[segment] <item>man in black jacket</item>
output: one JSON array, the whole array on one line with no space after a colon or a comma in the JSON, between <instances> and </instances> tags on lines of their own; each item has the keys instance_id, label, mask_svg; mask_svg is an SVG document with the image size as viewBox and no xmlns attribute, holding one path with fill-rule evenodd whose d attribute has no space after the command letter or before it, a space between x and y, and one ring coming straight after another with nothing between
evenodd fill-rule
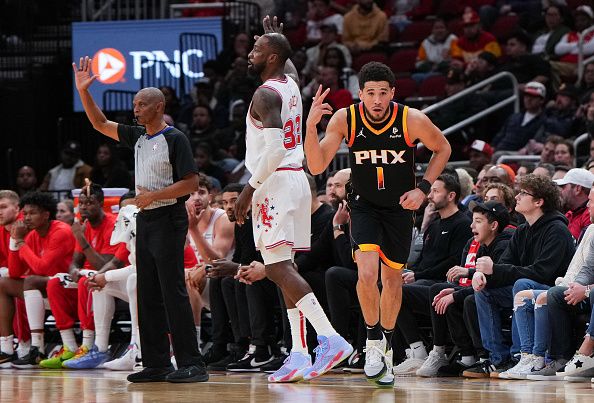
<instances>
[{"instance_id":1,"label":"man in black jacket","mask_svg":"<svg viewBox=\"0 0 594 403\"><path fill-rule=\"evenodd\" d=\"M498 377L499 373L510 368L514 365L511 355L519 351L519 339L515 323L512 320L512 333L513 345L510 354L510 348L504 344L501 323L501 311L506 309L511 310L513 306L513 296L520 291L530 289L547 289L554 285L555 279L564 275L575 251L574 240L567 226L567 220L560 212L560 196L558 188L550 179L532 174L528 174L519 181L520 192L516 197L516 211L524 215L526 223L519 226L511 239L508 247L497 264L490 257L477 258L476 271L473 278L481 336L484 348L489 351L490 360L483 361L482 365L464 372L463 376L474 377Z\"/></svg>"},{"instance_id":2,"label":"man in black jacket","mask_svg":"<svg viewBox=\"0 0 594 403\"><path fill-rule=\"evenodd\" d=\"M459 262L461 252L468 239L472 236L470 228L471 220L465 213L460 211L458 207L458 202L461 190L458 178L448 174L443 174L432 184L428 199L438 213L439 218L431 224L425 233L423 248L418 262L412 266L411 270L403 272L403 302L396 325L404 337L411 350L407 359L402 363L394 368L394 375L401 375L414 374L420 368L427 357L427 352L422 340L417 321L419 315L430 318L431 301L429 293L430 286L436 283L446 281L446 274L448 270Z\"/></svg>"},{"instance_id":3,"label":"man in black jacket","mask_svg":"<svg viewBox=\"0 0 594 403\"><path fill-rule=\"evenodd\" d=\"M476 361L477 349L482 349L482 344L475 345L468 329L475 323L478 331L478 319L473 305L470 313L465 303L467 298L473 298L474 291L471 286L471 280L475 271L476 259L483 256L490 256L496 263L505 250L513 233L515 228L508 228L510 217L507 207L495 200L484 203L470 202L470 208L473 213L473 220L471 226L473 237L469 239L462 254L461 266L455 266L450 269L447 274L448 283L438 283L431 286L430 295L432 302L431 316L433 332L433 342L434 346L423 366L415 373L420 376L457 376L464 370L472 366ZM449 365L445 357L445 347L448 342L448 331L454 344L459 350L461 359ZM475 319L468 323L464 320L470 315Z\"/></svg>"}]
</instances>

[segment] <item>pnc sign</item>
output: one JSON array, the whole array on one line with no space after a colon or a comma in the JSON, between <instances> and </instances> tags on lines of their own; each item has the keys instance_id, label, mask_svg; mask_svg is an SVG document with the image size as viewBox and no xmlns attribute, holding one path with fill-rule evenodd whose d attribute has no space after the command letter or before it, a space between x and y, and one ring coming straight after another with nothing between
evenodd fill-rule
<instances>
[{"instance_id":1,"label":"pnc sign","mask_svg":"<svg viewBox=\"0 0 594 403\"><path fill-rule=\"evenodd\" d=\"M200 49L198 44L188 46L184 49L180 49L180 36L187 33L210 34L217 38L218 50L222 50L222 21L220 17L205 17L156 20L141 20L72 23L72 60L77 60L81 57L87 56L92 57L91 69L93 74L98 76L97 82L92 85L89 90L99 106L103 109L103 93L108 90L132 91L137 92L141 86L141 79L145 77L161 79L166 83L170 79L186 78L186 84L191 86L193 82L203 76L202 66L205 61L217 58L214 50ZM73 84L74 110L78 112L84 110ZM150 85L158 85L158 81L148 79Z\"/></svg>"}]
</instances>

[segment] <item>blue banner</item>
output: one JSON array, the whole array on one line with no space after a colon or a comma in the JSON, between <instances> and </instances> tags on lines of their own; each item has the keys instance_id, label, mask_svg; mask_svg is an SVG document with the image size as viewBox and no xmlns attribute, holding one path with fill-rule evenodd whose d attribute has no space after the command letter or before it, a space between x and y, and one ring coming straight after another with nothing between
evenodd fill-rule
<instances>
[{"instance_id":1,"label":"blue banner","mask_svg":"<svg viewBox=\"0 0 594 403\"><path fill-rule=\"evenodd\" d=\"M90 91L97 104L102 108L103 91L114 90L139 91L142 74L169 74L175 80L183 74L186 80L195 81L204 75L197 66L201 66L203 61L217 58L212 49L197 49L191 48L180 50L179 39L182 33L212 34L216 37L219 52L222 48L222 21L220 17L205 17L159 20L92 22L72 23L72 59L78 64L80 57L88 56L93 58L92 72L100 77L92 84ZM82 105L73 82L74 102L74 110L78 112L83 111ZM155 68L157 63L161 68ZM201 59L199 64L197 59Z\"/></svg>"}]
</instances>

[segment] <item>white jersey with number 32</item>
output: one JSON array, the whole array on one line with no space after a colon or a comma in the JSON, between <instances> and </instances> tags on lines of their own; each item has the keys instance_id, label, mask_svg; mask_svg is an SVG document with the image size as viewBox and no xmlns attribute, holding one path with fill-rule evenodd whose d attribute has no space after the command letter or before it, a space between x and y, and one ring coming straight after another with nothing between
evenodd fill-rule
<instances>
[{"instance_id":1,"label":"white jersey with number 32","mask_svg":"<svg viewBox=\"0 0 594 403\"><path fill-rule=\"evenodd\" d=\"M266 88L276 92L282 100L281 119L283 124L284 138L284 145L287 152L278 168L299 168L303 166L304 155L302 143L302 101L300 92L298 86L293 79L285 75L284 79L268 79L260 88ZM254 173L259 163L261 158L265 158L264 152L265 148L265 140L262 132L263 128L262 123L258 121L251 116L251 103L246 118L247 123L246 138L246 154L245 163L248 170L252 173Z\"/></svg>"}]
</instances>

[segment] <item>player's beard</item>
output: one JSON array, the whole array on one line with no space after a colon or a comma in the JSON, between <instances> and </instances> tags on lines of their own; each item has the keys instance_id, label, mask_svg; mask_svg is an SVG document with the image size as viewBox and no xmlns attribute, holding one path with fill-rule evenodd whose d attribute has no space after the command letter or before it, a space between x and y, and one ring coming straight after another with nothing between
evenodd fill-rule
<instances>
[{"instance_id":1,"label":"player's beard","mask_svg":"<svg viewBox=\"0 0 594 403\"><path fill-rule=\"evenodd\" d=\"M390 112L390 108L388 105L388 107L381 118L376 120L366 107L364 103L363 105L364 113L368 120L372 123L380 123L386 120Z\"/></svg>"},{"instance_id":2,"label":"player's beard","mask_svg":"<svg viewBox=\"0 0 594 403\"><path fill-rule=\"evenodd\" d=\"M254 76L259 77L265 69L266 65L265 63L261 63L259 64L249 64L248 67L248 73Z\"/></svg>"}]
</instances>

